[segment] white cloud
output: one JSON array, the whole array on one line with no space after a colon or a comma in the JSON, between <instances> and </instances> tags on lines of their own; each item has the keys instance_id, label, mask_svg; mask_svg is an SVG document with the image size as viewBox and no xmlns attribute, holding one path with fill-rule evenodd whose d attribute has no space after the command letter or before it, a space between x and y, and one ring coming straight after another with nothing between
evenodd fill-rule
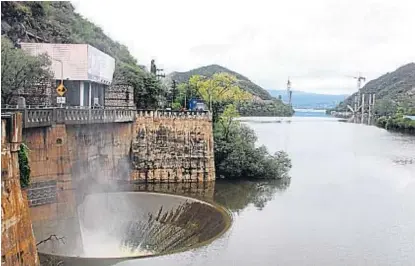
<instances>
[{"instance_id":1,"label":"white cloud","mask_svg":"<svg viewBox=\"0 0 415 266\"><path fill-rule=\"evenodd\" d=\"M232 1L217 0L205 1L164 0L154 1L109 1L83 0L73 2L78 12L101 27L108 35L126 45L141 64L148 64L153 57L159 65L167 71L184 71L200 66L216 63L241 73L267 89L280 89L285 87L287 77L292 76L293 87L300 90L333 93L352 93L356 88L356 81L344 75L355 75L360 71L369 79L375 78L404 64L415 61L415 0L336 0L308 0L274 1L270 0Z\"/></svg>"}]
</instances>

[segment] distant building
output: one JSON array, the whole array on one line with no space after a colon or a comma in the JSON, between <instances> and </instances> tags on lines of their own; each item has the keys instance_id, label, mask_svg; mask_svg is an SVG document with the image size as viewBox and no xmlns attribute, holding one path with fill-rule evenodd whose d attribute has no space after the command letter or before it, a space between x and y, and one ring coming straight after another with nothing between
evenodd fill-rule
<instances>
[{"instance_id":1,"label":"distant building","mask_svg":"<svg viewBox=\"0 0 415 266\"><path fill-rule=\"evenodd\" d=\"M52 86L36 93L44 94L42 98L42 104L35 99L30 99L32 93L26 92L27 104L34 104L55 105L57 95L56 88L60 83L62 78L64 81L64 85L67 90L64 96L66 101L66 106L101 107L105 107L105 96L113 80L113 76L115 68L115 59L90 45L86 44L64 44L42 43L21 43L21 48L33 55L47 54L51 60L51 69L53 73L54 79Z\"/></svg>"}]
</instances>

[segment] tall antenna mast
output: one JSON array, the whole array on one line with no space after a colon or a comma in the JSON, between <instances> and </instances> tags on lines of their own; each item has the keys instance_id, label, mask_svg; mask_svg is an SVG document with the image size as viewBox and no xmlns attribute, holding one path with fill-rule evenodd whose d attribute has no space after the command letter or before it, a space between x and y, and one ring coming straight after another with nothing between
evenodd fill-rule
<instances>
[{"instance_id":1,"label":"tall antenna mast","mask_svg":"<svg viewBox=\"0 0 415 266\"><path fill-rule=\"evenodd\" d=\"M292 95L291 86L291 82L289 76L288 78L287 84L287 88L288 100L289 106L291 106Z\"/></svg>"}]
</instances>

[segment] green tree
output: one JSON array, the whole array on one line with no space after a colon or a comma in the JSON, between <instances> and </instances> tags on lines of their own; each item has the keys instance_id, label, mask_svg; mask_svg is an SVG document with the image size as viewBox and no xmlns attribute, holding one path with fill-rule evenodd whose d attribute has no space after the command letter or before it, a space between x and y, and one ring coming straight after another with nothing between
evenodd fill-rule
<instances>
[{"instance_id":1,"label":"green tree","mask_svg":"<svg viewBox=\"0 0 415 266\"><path fill-rule=\"evenodd\" d=\"M220 117L219 120L220 125L222 128L225 140L228 141L229 139L229 134L232 126L239 126L239 123L234 119L240 116L234 104L230 104L226 106L224 111Z\"/></svg>"},{"instance_id":2,"label":"green tree","mask_svg":"<svg viewBox=\"0 0 415 266\"><path fill-rule=\"evenodd\" d=\"M252 95L242 90L238 86L236 77L226 73L219 73L213 75L210 79L202 76L196 75L192 76L189 80L189 85L194 88L208 105L212 108L213 103L230 101L235 102L251 99Z\"/></svg>"},{"instance_id":3,"label":"green tree","mask_svg":"<svg viewBox=\"0 0 415 266\"><path fill-rule=\"evenodd\" d=\"M389 116L393 115L397 112L398 108L398 104L393 100L389 99L381 99L375 102L374 111L377 115L384 116Z\"/></svg>"},{"instance_id":4,"label":"green tree","mask_svg":"<svg viewBox=\"0 0 415 266\"><path fill-rule=\"evenodd\" d=\"M1 37L1 88L2 104L9 104L13 97L17 92L18 89L25 89L30 88L39 83L49 82L52 77L52 74L49 69L51 63L46 55L37 56L32 56L20 49L15 48L10 40L5 37Z\"/></svg>"},{"instance_id":5,"label":"green tree","mask_svg":"<svg viewBox=\"0 0 415 266\"><path fill-rule=\"evenodd\" d=\"M214 125L214 132L215 158L216 175L228 179L280 179L288 177L288 172L291 167L291 162L286 153L280 151L271 156L264 146L259 147L255 147L255 143L257 138L253 130L244 125L237 125L231 126L227 137L226 138L223 126Z\"/></svg>"},{"instance_id":6,"label":"green tree","mask_svg":"<svg viewBox=\"0 0 415 266\"><path fill-rule=\"evenodd\" d=\"M189 81L189 89L196 91L209 107L212 112L213 123L217 122L221 114L225 109L228 104L237 104L242 101L246 101L252 99L252 95L249 93L239 88L237 84L237 79L233 76L229 74L225 73L218 73L209 78L197 75L192 76Z\"/></svg>"},{"instance_id":7,"label":"green tree","mask_svg":"<svg viewBox=\"0 0 415 266\"><path fill-rule=\"evenodd\" d=\"M187 107L186 101L187 103L191 98L196 97L200 97L199 93L196 90L193 86L189 85L189 83L181 83L177 85L175 89L172 88L172 97L173 102L172 106L176 107L172 109L179 109L182 107ZM173 97L174 94L174 99Z\"/></svg>"},{"instance_id":8,"label":"green tree","mask_svg":"<svg viewBox=\"0 0 415 266\"><path fill-rule=\"evenodd\" d=\"M141 91L137 89L135 93L136 100L136 104L137 108L143 108L154 109L158 108L160 100L162 100L160 98L163 94L163 90L160 82L155 76L150 74L146 74L143 79L143 85L144 83L143 90L141 90Z\"/></svg>"}]
</instances>

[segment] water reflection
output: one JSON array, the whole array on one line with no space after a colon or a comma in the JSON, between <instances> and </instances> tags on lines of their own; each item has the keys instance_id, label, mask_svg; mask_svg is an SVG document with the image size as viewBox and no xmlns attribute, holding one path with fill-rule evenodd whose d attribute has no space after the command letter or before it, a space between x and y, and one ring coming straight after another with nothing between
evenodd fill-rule
<instances>
[{"instance_id":1,"label":"water reflection","mask_svg":"<svg viewBox=\"0 0 415 266\"><path fill-rule=\"evenodd\" d=\"M285 179L268 181L241 181L237 182L217 181L215 187L214 200L218 203L224 206L230 210L238 213L251 204L259 210L262 210L268 202L273 198L276 193L280 193L284 191L289 187L291 179Z\"/></svg>"},{"instance_id":2,"label":"water reflection","mask_svg":"<svg viewBox=\"0 0 415 266\"><path fill-rule=\"evenodd\" d=\"M193 183L170 183L124 184L123 189L125 191L138 191L157 192L188 196L218 203L230 210L237 213L247 207L251 204L259 210L263 209L268 201L272 200L275 194L283 192L289 187L291 180L289 177L284 179L272 180L246 181L230 181L218 180L215 182Z\"/></svg>"}]
</instances>

